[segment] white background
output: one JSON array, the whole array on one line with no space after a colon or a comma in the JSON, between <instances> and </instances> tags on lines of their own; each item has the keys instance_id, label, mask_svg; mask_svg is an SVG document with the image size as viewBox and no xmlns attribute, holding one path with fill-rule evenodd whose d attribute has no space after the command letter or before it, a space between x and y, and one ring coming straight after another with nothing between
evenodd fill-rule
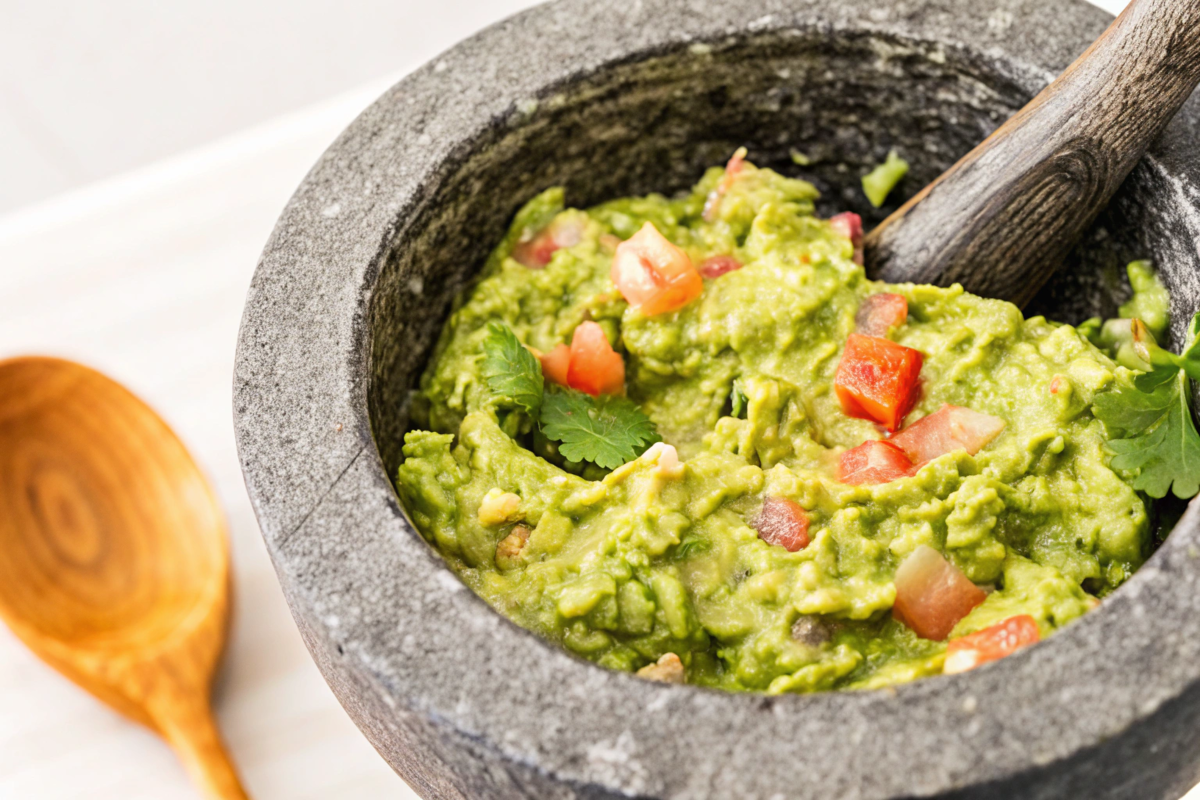
<instances>
[{"instance_id":1,"label":"white background","mask_svg":"<svg viewBox=\"0 0 1200 800\"><path fill-rule=\"evenodd\" d=\"M394 73L414 68L475 30L534 3L527 0L107 0L0 0L0 212L48 198L65 190L136 168Z\"/></svg>"},{"instance_id":2,"label":"white background","mask_svg":"<svg viewBox=\"0 0 1200 800\"><path fill-rule=\"evenodd\" d=\"M264 800L414 798L347 719L306 654L281 596L246 499L234 451L230 384L238 321L254 263L278 213L303 175L338 131L393 80L478 28L532 3L521 0L289 0L109 0L103 3L0 0L0 357L24 353L60 354L99 367L144 397L176 428L211 477L229 516L236 576L235 615L230 650L215 692L220 721L252 796ZM36 660L0 627L0 799L179 800L196 797L169 751L153 735L115 715ZM1125 0L1098 0L1115 13Z\"/></svg>"}]
</instances>

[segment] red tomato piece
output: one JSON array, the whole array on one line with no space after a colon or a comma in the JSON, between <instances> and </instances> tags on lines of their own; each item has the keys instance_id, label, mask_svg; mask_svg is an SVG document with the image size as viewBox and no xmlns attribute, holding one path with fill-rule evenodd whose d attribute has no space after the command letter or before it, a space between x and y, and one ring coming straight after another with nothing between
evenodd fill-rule
<instances>
[{"instance_id":1,"label":"red tomato piece","mask_svg":"<svg viewBox=\"0 0 1200 800\"><path fill-rule=\"evenodd\" d=\"M593 321L585 321L575 328L569 352L567 383L570 387L595 396L602 394L618 394L624 391L625 369L623 359L611 346L601 326Z\"/></svg>"},{"instance_id":2,"label":"red tomato piece","mask_svg":"<svg viewBox=\"0 0 1200 800\"><path fill-rule=\"evenodd\" d=\"M1061 375L1055 375L1052 380L1049 387L1049 393L1056 396L1063 387L1065 380Z\"/></svg>"},{"instance_id":3,"label":"red tomato piece","mask_svg":"<svg viewBox=\"0 0 1200 800\"><path fill-rule=\"evenodd\" d=\"M744 169L747 152L746 147L740 147L733 155L727 163L724 174L716 188L710 192L706 200L702 215L703 220L710 223L716 220L721 199L732 187L734 182Z\"/></svg>"},{"instance_id":4,"label":"red tomato piece","mask_svg":"<svg viewBox=\"0 0 1200 800\"><path fill-rule=\"evenodd\" d=\"M903 325L907 318L908 309L906 297L895 294L882 293L865 297L856 315L856 323L859 332L866 336L885 337L890 329Z\"/></svg>"},{"instance_id":5,"label":"red tomato piece","mask_svg":"<svg viewBox=\"0 0 1200 800\"><path fill-rule=\"evenodd\" d=\"M698 270L703 278L714 279L728 273L742 268L742 264L738 260L731 256L727 255L719 255L707 259L699 265Z\"/></svg>"},{"instance_id":6,"label":"red tomato piece","mask_svg":"<svg viewBox=\"0 0 1200 800\"><path fill-rule=\"evenodd\" d=\"M1007 425L1003 419L966 408L946 404L942 406L939 410L919 420L890 438L892 443L903 450L914 463L920 465L944 454L962 449L973 455L977 453L1000 434Z\"/></svg>"},{"instance_id":7,"label":"red tomato piece","mask_svg":"<svg viewBox=\"0 0 1200 800\"><path fill-rule=\"evenodd\" d=\"M1040 631L1034 618L1029 615L1018 615L972 634L949 642L943 672L950 674L965 672L983 664L1003 658L1022 648L1035 644L1040 640Z\"/></svg>"},{"instance_id":8,"label":"red tomato piece","mask_svg":"<svg viewBox=\"0 0 1200 800\"><path fill-rule=\"evenodd\" d=\"M565 344L560 344L548 353L539 355L544 376L549 380L557 384L565 386L569 385L568 378L568 372L571 348Z\"/></svg>"},{"instance_id":9,"label":"red tomato piece","mask_svg":"<svg viewBox=\"0 0 1200 800\"><path fill-rule=\"evenodd\" d=\"M781 497L770 496L765 499L762 510L752 524L759 534L759 538L771 545L781 546L790 552L796 552L805 548L809 543L808 529L809 519L805 509L793 500Z\"/></svg>"},{"instance_id":10,"label":"red tomato piece","mask_svg":"<svg viewBox=\"0 0 1200 800\"><path fill-rule=\"evenodd\" d=\"M841 454L838 475L838 479L843 483L854 485L886 483L911 474L913 465L904 452L888 441L867 441L862 444Z\"/></svg>"},{"instance_id":11,"label":"red tomato piece","mask_svg":"<svg viewBox=\"0 0 1200 800\"><path fill-rule=\"evenodd\" d=\"M547 265L557 250L577 244L582 240L585 223L576 217L557 218L527 241L518 242L513 249L512 257L524 266L533 269L541 269Z\"/></svg>"},{"instance_id":12,"label":"red tomato piece","mask_svg":"<svg viewBox=\"0 0 1200 800\"><path fill-rule=\"evenodd\" d=\"M892 431L896 431L919 398L919 375L923 361L922 354L918 351L884 339L855 333L849 336L835 376L835 389L844 413L851 417L875 421Z\"/></svg>"},{"instance_id":13,"label":"red tomato piece","mask_svg":"<svg viewBox=\"0 0 1200 800\"><path fill-rule=\"evenodd\" d=\"M611 273L611 278L629 304L648 316L677 310L698 297L703 292L703 281L687 254L660 234L651 222L646 222L635 235L618 246L615 253Z\"/></svg>"},{"instance_id":14,"label":"red tomato piece","mask_svg":"<svg viewBox=\"0 0 1200 800\"><path fill-rule=\"evenodd\" d=\"M926 545L919 545L902 563L895 576L896 597L892 612L894 617L922 638L939 641L944 640L959 621L986 599L986 594L936 550Z\"/></svg>"},{"instance_id":15,"label":"red tomato piece","mask_svg":"<svg viewBox=\"0 0 1200 800\"><path fill-rule=\"evenodd\" d=\"M854 248L854 262L863 265L863 228L861 216L852 212L841 212L828 220L836 233L850 240Z\"/></svg>"}]
</instances>

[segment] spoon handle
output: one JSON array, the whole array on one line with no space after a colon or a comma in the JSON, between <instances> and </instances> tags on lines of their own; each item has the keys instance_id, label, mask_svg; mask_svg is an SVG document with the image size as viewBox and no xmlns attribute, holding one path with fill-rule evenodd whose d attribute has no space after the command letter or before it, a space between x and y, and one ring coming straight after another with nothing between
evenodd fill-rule
<instances>
[{"instance_id":1,"label":"spoon handle","mask_svg":"<svg viewBox=\"0 0 1200 800\"><path fill-rule=\"evenodd\" d=\"M865 240L867 267L873 276L892 282L961 283L969 292L1025 304L1045 282L1143 154L1200 82L1200 0L1134 0L1105 33L1051 85L961 160L884 221Z\"/></svg>"},{"instance_id":2,"label":"spoon handle","mask_svg":"<svg viewBox=\"0 0 1200 800\"><path fill-rule=\"evenodd\" d=\"M206 697L181 696L172 702L159 704L155 717L163 735L176 752L189 775L208 800L249 800L218 730Z\"/></svg>"}]
</instances>

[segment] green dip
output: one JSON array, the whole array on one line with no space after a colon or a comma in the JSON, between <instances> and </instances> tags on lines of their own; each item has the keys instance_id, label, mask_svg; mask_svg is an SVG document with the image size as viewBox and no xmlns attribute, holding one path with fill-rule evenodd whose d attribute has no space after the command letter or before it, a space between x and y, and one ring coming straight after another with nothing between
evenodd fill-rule
<instances>
[{"instance_id":1,"label":"green dip","mask_svg":"<svg viewBox=\"0 0 1200 800\"><path fill-rule=\"evenodd\" d=\"M1023 316L1017 306L950 288L872 283L853 259L853 243L812 213L817 192L810 184L748 165L707 222L704 201L724 175L712 168L689 195L622 199L584 210L562 209L563 191L553 188L527 204L471 289L457 302L419 387L413 419L425 429L407 433L396 487L415 524L469 586L509 619L601 665L632 672L672 652L682 660L688 683L738 691L789 692L886 686L941 672L947 644L920 638L892 617L895 569L918 545L930 545L991 594L955 627L952 639L1021 613L1034 617L1043 637L1076 619L1129 577L1150 554L1151 538L1146 503L1110 466L1104 427L1090 411L1095 394L1133 377L1071 326ZM577 324L590 319L600 323L626 362L627 391L679 453L682 469L659 469L659 448L611 472L563 461L552 444L497 412L479 370L488 321L505 321L524 344L544 352L569 341ZM862 298L883 290L906 297L910 316L890 337L924 354L923 394L908 423L951 403L1004 419L1003 433L973 457L962 450L940 456L909 477L878 485L846 486L836 478L839 452L883 435L874 424L844 415L831 384ZM632 236L647 221L699 262L730 253L745 266L704 283L703 295L678 311L649 318L627 305L610 280L614 241ZM811 543L797 553L761 541L751 523L768 494L793 499L808 511ZM555 252L544 269L530 270L509 256L516 243L558 216L585 222L581 241ZM518 523L532 532L523 548L498 548ZM479 511L488 495L516 494L519 504Z\"/></svg>"}]
</instances>

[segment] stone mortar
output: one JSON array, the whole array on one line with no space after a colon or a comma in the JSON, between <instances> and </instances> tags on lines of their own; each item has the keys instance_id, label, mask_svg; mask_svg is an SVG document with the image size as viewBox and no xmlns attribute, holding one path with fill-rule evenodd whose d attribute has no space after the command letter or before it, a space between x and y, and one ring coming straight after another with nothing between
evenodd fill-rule
<instances>
[{"instance_id":1,"label":"stone mortar","mask_svg":"<svg viewBox=\"0 0 1200 800\"><path fill-rule=\"evenodd\" d=\"M519 205L545 186L563 183L573 206L631 193L678 190L744 143L756 162L810 178L824 190L823 214L850 207L876 222L888 211L865 208L856 182L863 169L897 146L915 165L896 199L917 190L1017 109L1101 33L1111 17L1079 0L841 0L837 3L808 0L565 0L515 16L460 44L396 85L361 115L323 156L288 204L266 248L248 296L235 375L236 432L247 486L279 577L307 646L343 705L386 760L425 798L843 798L1176 798L1200 778L1200 513L1192 507L1149 563L1098 610L1040 645L966 675L928 680L886 691L769 697L654 684L588 664L509 624L469 591L413 529L392 488L410 388L425 362L454 294L467 285ZM1113 310L1121 295L1117 268L1133 255L1155 259L1174 294L1175 339L1200 299L1200 177L1194 101L1138 168L1058 278L1035 301L1034 310L1072 321ZM794 147L816 160L802 170L787 158Z\"/></svg>"}]
</instances>

